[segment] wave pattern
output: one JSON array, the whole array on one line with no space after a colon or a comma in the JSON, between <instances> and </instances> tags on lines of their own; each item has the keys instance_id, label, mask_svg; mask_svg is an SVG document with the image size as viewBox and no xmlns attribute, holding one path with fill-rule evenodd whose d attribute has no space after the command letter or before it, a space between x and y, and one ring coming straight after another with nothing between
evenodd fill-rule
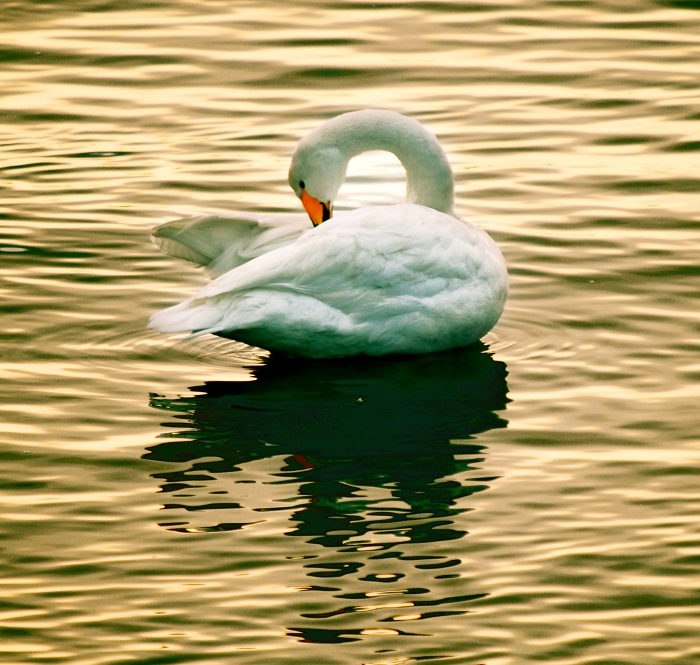
<instances>
[{"instance_id":1,"label":"wave pattern","mask_svg":"<svg viewBox=\"0 0 700 665\"><path fill-rule=\"evenodd\" d=\"M563 2L384 2L75 0L59 3L32 1L4 3L0 109L0 310L0 497L5 560L1 575L0 661L13 665L51 661L68 665L313 662L334 664L397 665L425 660L492 665L551 663L555 665L692 665L700 660L698 644L698 378L698 137L697 76L700 7L691 1ZM217 339L178 340L145 330L148 314L195 291L201 274L161 255L148 241L149 229L165 220L202 212L296 212L299 203L285 183L289 156L298 137L327 117L359 107L389 107L420 119L439 136L454 165L459 210L489 231L503 249L511 273L511 294L503 319L479 348L411 360L286 364L255 349ZM405 182L396 161L372 154L354 161L338 207L400 202Z\"/></svg>"}]
</instances>

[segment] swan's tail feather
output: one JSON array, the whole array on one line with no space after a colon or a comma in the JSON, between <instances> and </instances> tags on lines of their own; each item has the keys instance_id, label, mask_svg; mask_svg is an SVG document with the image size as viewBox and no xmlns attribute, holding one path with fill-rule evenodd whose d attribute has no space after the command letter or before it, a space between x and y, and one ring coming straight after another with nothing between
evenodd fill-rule
<instances>
[{"instance_id":1,"label":"swan's tail feather","mask_svg":"<svg viewBox=\"0 0 700 665\"><path fill-rule=\"evenodd\" d=\"M220 331L221 313L216 307L212 307L211 303L203 302L196 304L189 300L179 304L155 313L151 317L149 321L149 327L164 333L189 332L193 336L198 336L207 333Z\"/></svg>"}]
</instances>

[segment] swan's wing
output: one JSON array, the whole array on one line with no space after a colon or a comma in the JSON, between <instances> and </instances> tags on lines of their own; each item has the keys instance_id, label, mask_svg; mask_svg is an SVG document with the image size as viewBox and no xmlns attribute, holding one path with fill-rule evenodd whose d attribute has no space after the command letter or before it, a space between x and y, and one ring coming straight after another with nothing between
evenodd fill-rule
<instances>
[{"instance_id":1,"label":"swan's wing","mask_svg":"<svg viewBox=\"0 0 700 665\"><path fill-rule=\"evenodd\" d=\"M425 286L434 278L441 282L433 285L435 290L442 288L449 273L463 273L465 267L462 262L452 259L455 252L459 260L462 250L451 234L444 233L432 217L447 217L441 213L412 205L411 216L406 218L406 206L379 208L369 208L342 215L306 232L290 244L264 254L221 276L195 294L192 299L196 301L252 289L278 289L313 296L329 303L347 299L349 292L385 291L394 287L404 292L409 282L419 282Z\"/></svg>"},{"instance_id":2,"label":"swan's wing","mask_svg":"<svg viewBox=\"0 0 700 665\"><path fill-rule=\"evenodd\" d=\"M152 234L153 239L162 251L170 256L192 262L200 266L207 266L231 244L237 242L259 228L259 222L255 218L241 215L236 217L213 216L199 216L180 219L163 224L155 228Z\"/></svg>"},{"instance_id":3,"label":"swan's wing","mask_svg":"<svg viewBox=\"0 0 700 665\"><path fill-rule=\"evenodd\" d=\"M309 230L292 242L260 255L217 278L193 296L193 300L207 299L247 290L261 288L281 288L288 291L305 292L318 281L320 270L323 274L335 272L345 262L348 252L352 252L352 239L334 236L321 232L321 227Z\"/></svg>"},{"instance_id":4,"label":"swan's wing","mask_svg":"<svg viewBox=\"0 0 700 665\"><path fill-rule=\"evenodd\" d=\"M216 332L232 327L237 328L256 318L258 307L246 308L245 312L240 310L240 303L252 293L266 301L283 291L293 301L298 296L303 296L317 278L317 268L327 269L329 264L335 264L333 250L341 250L341 257L348 254L342 251L342 242L333 242L333 238L324 233L320 233L317 228L309 231L291 243L256 257L216 278L209 284L181 303L156 313L151 318L149 326L165 332L176 332L191 331Z\"/></svg>"},{"instance_id":5,"label":"swan's wing","mask_svg":"<svg viewBox=\"0 0 700 665\"><path fill-rule=\"evenodd\" d=\"M308 219L302 215L283 215L258 217L242 214L227 216L200 216L181 219L166 223L156 228L153 233L153 239L163 252L173 257L182 259L207 268L216 277L262 254L292 242L309 227Z\"/></svg>"}]
</instances>

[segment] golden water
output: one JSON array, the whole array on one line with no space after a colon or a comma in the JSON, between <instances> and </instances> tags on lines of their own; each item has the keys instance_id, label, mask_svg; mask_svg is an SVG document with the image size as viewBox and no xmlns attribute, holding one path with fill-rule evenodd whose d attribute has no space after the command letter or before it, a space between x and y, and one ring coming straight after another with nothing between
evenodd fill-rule
<instances>
[{"instance_id":1,"label":"golden water","mask_svg":"<svg viewBox=\"0 0 700 665\"><path fill-rule=\"evenodd\" d=\"M8 0L0 11L0 308L0 538L0 662L8 664L304 663L386 665L430 661L478 665L693 665L700 662L699 359L698 277L700 186L700 4L693 2L287 2L90 0L55 3ZM268 362L263 352L213 338L184 341L145 330L148 314L193 292L204 278L197 270L160 255L147 236L162 221L200 212L299 210L285 180L294 142L328 116L364 106L390 108L418 118L437 134L454 164L459 212L491 232L507 257L512 291L504 316L481 348L413 359L323 364ZM337 207L401 201L403 177L394 160L372 154L355 163Z\"/></svg>"}]
</instances>

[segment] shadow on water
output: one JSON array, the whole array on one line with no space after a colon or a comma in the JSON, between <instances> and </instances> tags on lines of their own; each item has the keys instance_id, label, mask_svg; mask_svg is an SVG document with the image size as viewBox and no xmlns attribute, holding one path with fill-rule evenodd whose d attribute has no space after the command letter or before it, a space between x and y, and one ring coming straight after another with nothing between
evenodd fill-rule
<instances>
[{"instance_id":1,"label":"shadow on water","mask_svg":"<svg viewBox=\"0 0 700 665\"><path fill-rule=\"evenodd\" d=\"M246 464L268 458L280 458L280 468L269 474L267 484L294 484L296 496L308 499L302 506L246 506L254 511L287 510L297 525L288 535L302 536L314 542L335 548L348 538L338 532L348 530L357 537L369 528L359 516L372 501L360 499L358 488L383 488L404 505L403 517L415 513L448 516L457 498L485 489L484 479L464 485L452 477L482 461L484 448L473 442L473 435L508 424L498 413L507 403L506 364L493 359L483 346L437 354L412 357L331 361L294 361L274 357L252 371L253 381L218 381L191 388L192 395L170 399L153 396L151 405L173 415L175 421L163 424L174 431L162 435L164 441L150 448L145 458L178 464L178 468L155 475L163 493L188 498L210 496L216 480L235 472L238 483L246 481ZM463 533L441 529L439 536L423 521L409 532L410 540L457 538ZM185 532L235 530L246 522L230 522L195 528L186 523L163 523L166 528ZM213 510L240 505L229 502L200 505L166 504L165 509Z\"/></svg>"}]
</instances>

